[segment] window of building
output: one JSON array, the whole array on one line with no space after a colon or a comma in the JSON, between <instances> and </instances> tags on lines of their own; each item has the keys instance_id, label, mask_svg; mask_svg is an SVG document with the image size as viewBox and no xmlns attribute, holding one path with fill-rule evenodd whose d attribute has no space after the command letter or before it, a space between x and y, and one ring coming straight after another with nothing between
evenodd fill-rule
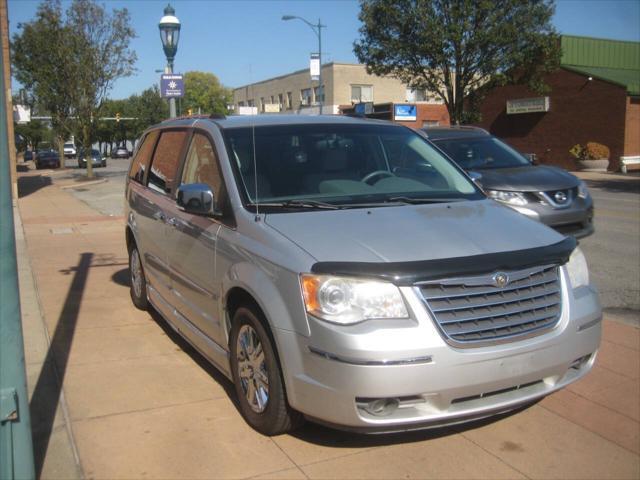
<instances>
[{"instance_id":1,"label":"window of building","mask_svg":"<svg viewBox=\"0 0 640 480\"><path fill-rule=\"evenodd\" d=\"M435 120L424 120L422 123L422 127L428 127L439 126L439 121Z\"/></svg>"},{"instance_id":2,"label":"window of building","mask_svg":"<svg viewBox=\"0 0 640 480\"><path fill-rule=\"evenodd\" d=\"M251 107L255 107L255 103L254 99L249 99L247 102L247 106Z\"/></svg>"},{"instance_id":3,"label":"window of building","mask_svg":"<svg viewBox=\"0 0 640 480\"><path fill-rule=\"evenodd\" d=\"M312 104L312 90L309 88L305 89L300 90L300 96L301 104L307 106Z\"/></svg>"},{"instance_id":4,"label":"window of building","mask_svg":"<svg viewBox=\"0 0 640 480\"><path fill-rule=\"evenodd\" d=\"M425 94L424 90L420 90L408 88L406 88L406 101L409 102L417 102L424 101L425 99Z\"/></svg>"},{"instance_id":5,"label":"window of building","mask_svg":"<svg viewBox=\"0 0 640 480\"><path fill-rule=\"evenodd\" d=\"M260 100L260 111L264 113L266 109L265 105L265 101L264 97L261 97Z\"/></svg>"},{"instance_id":6,"label":"window of building","mask_svg":"<svg viewBox=\"0 0 640 480\"><path fill-rule=\"evenodd\" d=\"M351 103L372 102L373 100L373 85L351 85Z\"/></svg>"},{"instance_id":7,"label":"window of building","mask_svg":"<svg viewBox=\"0 0 640 480\"><path fill-rule=\"evenodd\" d=\"M287 95L287 106L286 104L287 109L291 109L293 108L292 97L292 92L287 92L286 97Z\"/></svg>"},{"instance_id":8,"label":"window of building","mask_svg":"<svg viewBox=\"0 0 640 480\"><path fill-rule=\"evenodd\" d=\"M283 110L284 108L283 98L284 96L283 94L279 94L278 97L278 102L280 110Z\"/></svg>"},{"instance_id":9,"label":"window of building","mask_svg":"<svg viewBox=\"0 0 640 480\"><path fill-rule=\"evenodd\" d=\"M132 162L129 174L129 178L143 184L145 172L147 171L156 141L157 140L158 132L151 132L146 135L135 156Z\"/></svg>"},{"instance_id":10,"label":"window of building","mask_svg":"<svg viewBox=\"0 0 640 480\"><path fill-rule=\"evenodd\" d=\"M175 178L180 160L180 156L187 134L186 130L175 130L162 132L155 151L149 172L148 179L148 186L152 189L165 194L170 194L174 186Z\"/></svg>"},{"instance_id":11,"label":"window of building","mask_svg":"<svg viewBox=\"0 0 640 480\"><path fill-rule=\"evenodd\" d=\"M240 101L239 100L238 105L241 107L245 106L245 102L244 101Z\"/></svg>"},{"instance_id":12,"label":"window of building","mask_svg":"<svg viewBox=\"0 0 640 480\"><path fill-rule=\"evenodd\" d=\"M319 86L317 86L313 88L315 103L324 102L324 94L321 90Z\"/></svg>"}]
</instances>

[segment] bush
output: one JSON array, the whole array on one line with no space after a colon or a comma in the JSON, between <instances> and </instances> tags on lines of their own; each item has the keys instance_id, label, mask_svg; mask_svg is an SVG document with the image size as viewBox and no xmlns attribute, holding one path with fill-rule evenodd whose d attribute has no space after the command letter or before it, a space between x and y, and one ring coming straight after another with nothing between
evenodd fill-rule
<instances>
[{"instance_id":1,"label":"bush","mask_svg":"<svg viewBox=\"0 0 640 480\"><path fill-rule=\"evenodd\" d=\"M587 142L585 146L578 144L574 145L569 151L575 158L581 160L585 160L608 159L610 155L610 151L608 147L602 144L595 142Z\"/></svg>"},{"instance_id":2,"label":"bush","mask_svg":"<svg viewBox=\"0 0 640 480\"><path fill-rule=\"evenodd\" d=\"M592 159L609 159L610 151L608 147L602 144L595 142L588 142L585 147L586 153L586 158L591 160Z\"/></svg>"}]
</instances>

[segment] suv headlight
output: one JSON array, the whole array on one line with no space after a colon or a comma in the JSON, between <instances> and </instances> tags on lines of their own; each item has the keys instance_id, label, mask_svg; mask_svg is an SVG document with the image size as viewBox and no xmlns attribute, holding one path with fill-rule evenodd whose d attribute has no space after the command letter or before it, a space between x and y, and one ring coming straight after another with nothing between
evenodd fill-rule
<instances>
[{"instance_id":1,"label":"suv headlight","mask_svg":"<svg viewBox=\"0 0 640 480\"><path fill-rule=\"evenodd\" d=\"M519 192L504 191L496 190L486 190L487 195L491 198L500 202L513 205L522 206L526 205L528 202L524 195Z\"/></svg>"},{"instance_id":2,"label":"suv headlight","mask_svg":"<svg viewBox=\"0 0 640 480\"><path fill-rule=\"evenodd\" d=\"M588 189L585 182L581 180L578 186L578 197L585 199L590 196L589 195Z\"/></svg>"},{"instance_id":3,"label":"suv headlight","mask_svg":"<svg viewBox=\"0 0 640 480\"><path fill-rule=\"evenodd\" d=\"M301 278L301 285L306 309L309 314L327 321L340 324L353 324L369 319L408 318L408 313L399 289L391 283L378 281L334 276L303 274Z\"/></svg>"},{"instance_id":4,"label":"suv headlight","mask_svg":"<svg viewBox=\"0 0 640 480\"><path fill-rule=\"evenodd\" d=\"M589 285L589 275L587 263L584 255L582 251L578 246L574 249L567 264L567 269L569 276L571 287L575 289L581 286L585 286Z\"/></svg>"}]
</instances>

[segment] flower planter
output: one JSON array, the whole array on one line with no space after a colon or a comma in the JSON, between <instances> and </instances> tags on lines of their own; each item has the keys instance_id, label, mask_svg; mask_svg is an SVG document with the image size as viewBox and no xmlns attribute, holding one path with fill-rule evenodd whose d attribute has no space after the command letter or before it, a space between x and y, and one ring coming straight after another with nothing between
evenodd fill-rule
<instances>
[{"instance_id":1,"label":"flower planter","mask_svg":"<svg viewBox=\"0 0 640 480\"><path fill-rule=\"evenodd\" d=\"M599 159L589 160L583 159L581 160L576 160L576 164L579 170L582 171L606 172L609 164L609 159Z\"/></svg>"}]
</instances>

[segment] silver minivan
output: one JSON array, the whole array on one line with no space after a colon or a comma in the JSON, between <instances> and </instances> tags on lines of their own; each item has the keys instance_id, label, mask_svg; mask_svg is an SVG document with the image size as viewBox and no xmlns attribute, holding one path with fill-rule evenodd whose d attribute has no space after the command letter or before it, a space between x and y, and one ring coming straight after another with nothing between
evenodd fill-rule
<instances>
[{"instance_id":1,"label":"silver minivan","mask_svg":"<svg viewBox=\"0 0 640 480\"><path fill-rule=\"evenodd\" d=\"M369 432L400 431L458 423L509 411L534 401L582 377L593 367L601 336L601 310L584 258L573 237L567 237L488 198L459 168L417 132L400 125L348 117L265 115L175 119L150 128L142 137L131 165L126 190L126 238L130 262L132 302L139 308L153 307L186 339L234 383L242 415L253 428L269 436L291 430L307 419L339 428Z\"/></svg>"}]
</instances>

